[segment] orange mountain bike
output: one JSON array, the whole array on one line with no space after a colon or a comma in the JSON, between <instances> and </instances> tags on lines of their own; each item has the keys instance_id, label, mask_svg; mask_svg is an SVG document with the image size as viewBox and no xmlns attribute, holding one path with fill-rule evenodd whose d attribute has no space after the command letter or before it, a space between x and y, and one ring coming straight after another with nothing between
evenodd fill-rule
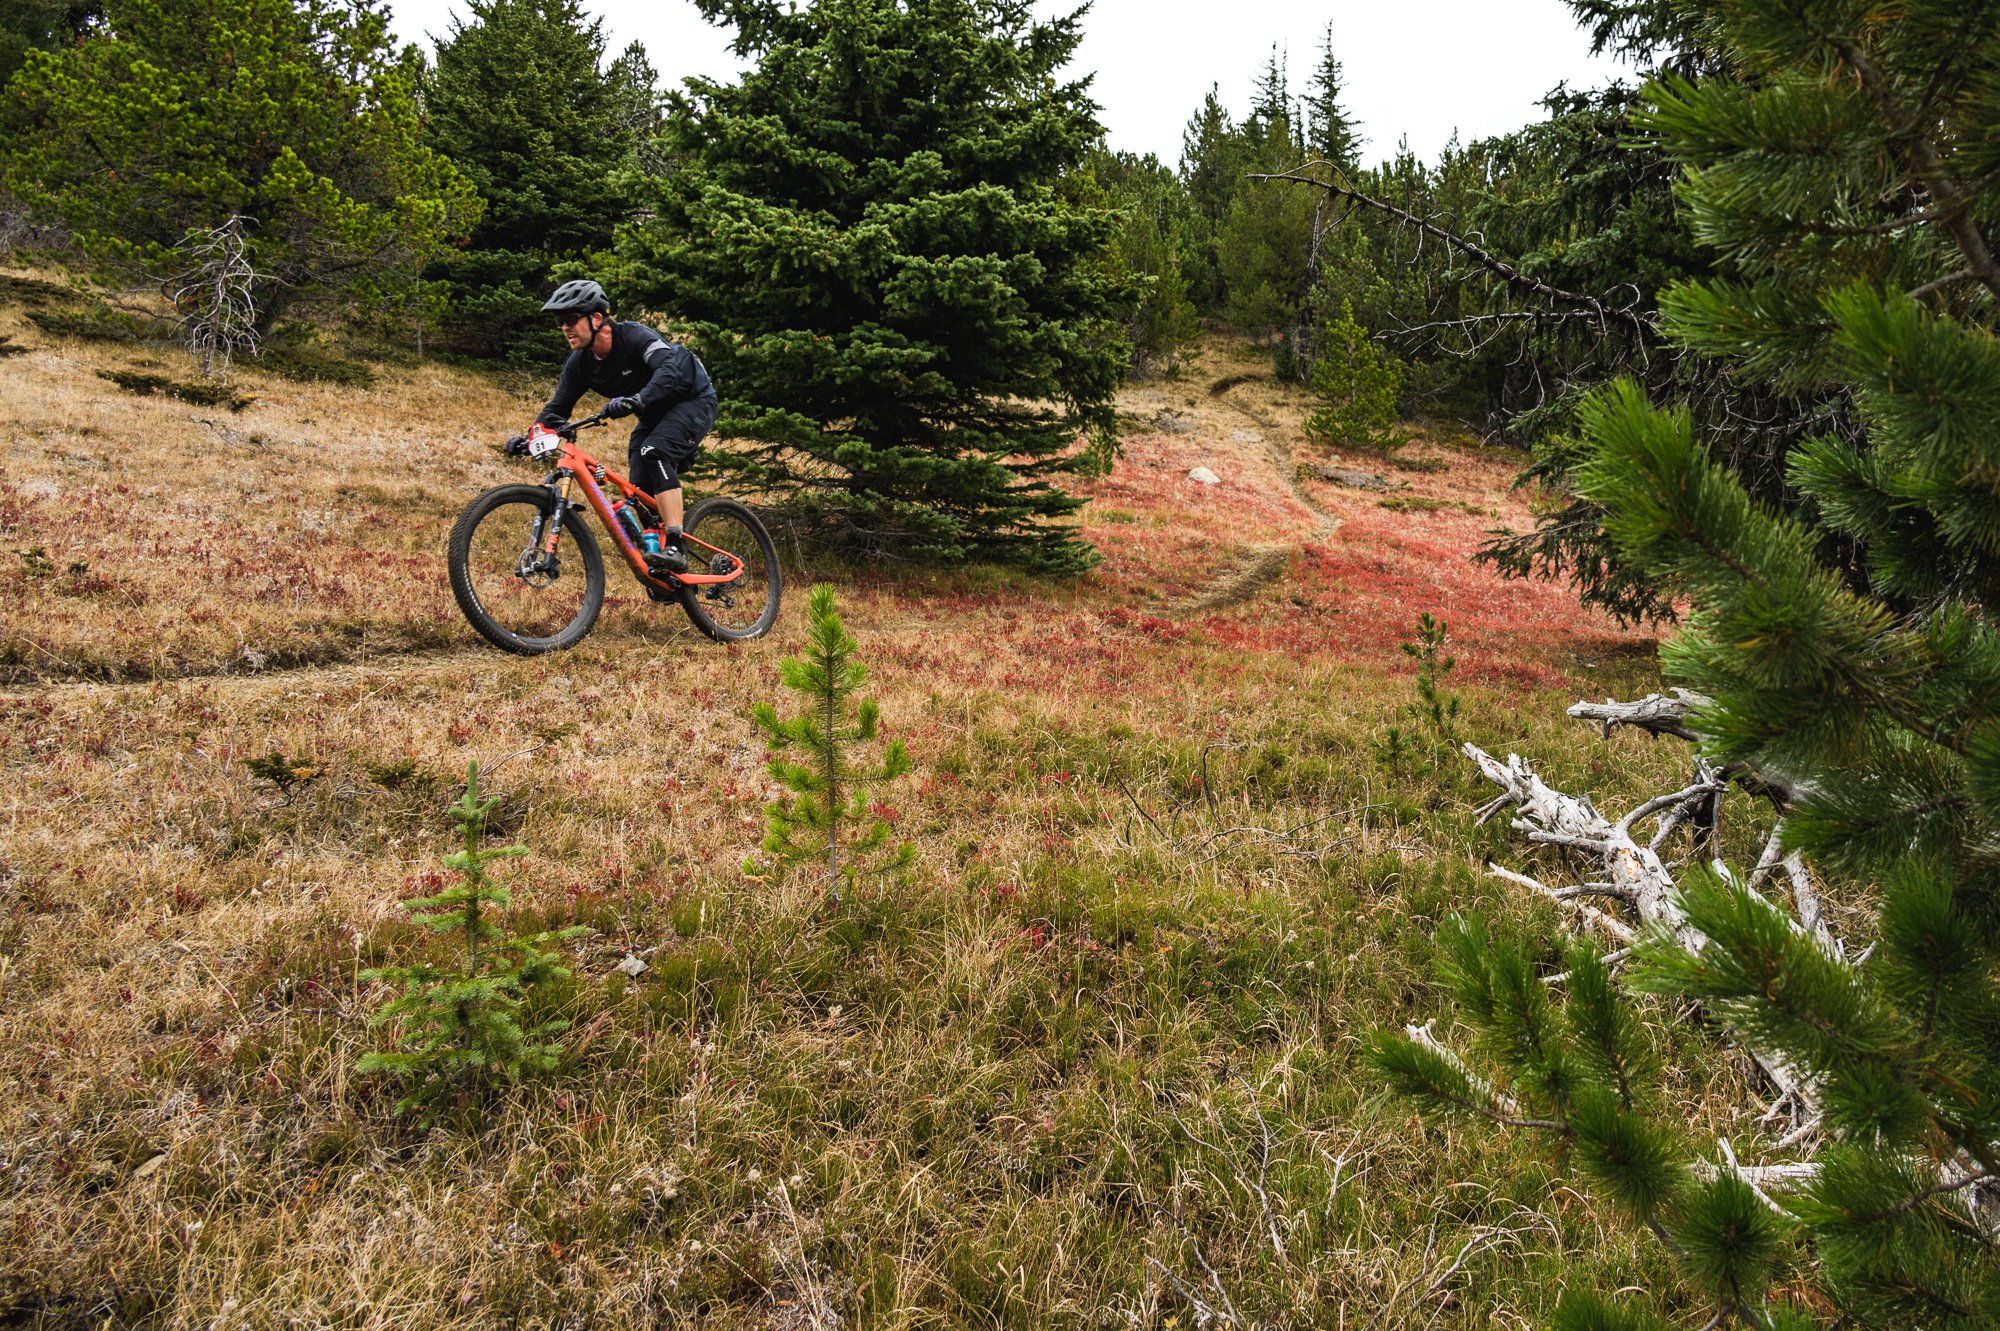
<instances>
[{"instance_id":1,"label":"orange mountain bike","mask_svg":"<svg viewBox=\"0 0 2000 1331\"><path fill-rule=\"evenodd\" d=\"M603 413L550 429L537 424L526 439L528 457L553 466L541 485L509 484L480 493L460 514L449 537L448 566L454 596L472 626L493 645L529 656L573 647L592 629L605 597L605 569L598 543L572 493L579 488L637 579L655 601L677 600L698 630L724 643L755 638L767 632L780 612L781 578L772 538L749 507L728 498L705 499L689 508L683 523L689 568L684 574L649 573L639 545L616 511L625 504L639 509L642 525L651 525L654 500L578 447L576 432L607 423Z\"/></svg>"}]
</instances>

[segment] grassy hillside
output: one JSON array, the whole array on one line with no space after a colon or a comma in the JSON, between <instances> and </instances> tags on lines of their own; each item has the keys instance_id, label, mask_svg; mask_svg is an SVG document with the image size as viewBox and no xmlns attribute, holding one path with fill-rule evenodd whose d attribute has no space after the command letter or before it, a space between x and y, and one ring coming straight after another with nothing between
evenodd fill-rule
<instances>
[{"instance_id":1,"label":"grassy hillside","mask_svg":"<svg viewBox=\"0 0 2000 1331\"><path fill-rule=\"evenodd\" d=\"M377 367L372 388L240 372L241 411L125 391L99 372L188 377L174 352L63 335L59 297L14 283L0 319L10 338L0 478L0 1075L16 1092L0 1100L0 1317L18 1325L277 1326L1192 1326L1207 1317L1289 1325L1487 1327L1539 1320L1564 1282L1649 1285L1647 1250L1612 1228L1535 1143L1437 1130L1381 1094L1357 1054L1370 1028L1436 1016L1430 936L1451 911L1482 910L1553 939L1556 921L1481 871L1530 853L1468 812L1485 798L1456 762L1385 756L1382 737L1412 699L1406 641L1421 610L1451 624L1465 736L1526 754L1606 808L1676 781L1683 754L1625 735L1608 742L1560 717L1575 695L1645 690L1652 642L1581 611L1558 589L1499 582L1464 561L1486 527L1527 521L1505 454L1422 441L1399 460L1315 455L1298 431L1302 405L1248 348L1217 340L1183 378L1128 389L1126 453L1085 514L1104 565L1074 586L986 573L794 568L787 614L766 642L718 648L617 572L598 631L571 654L526 661L481 646L450 601L441 551L454 512L482 487L531 475L493 447L540 403L537 393L427 364ZM572 1022L561 1069L425 1131L391 1114L395 1088L353 1073L385 991L358 974L431 948L396 904L438 882L451 801L472 757L505 795L498 832L533 849L506 867L520 927L589 926L546 1009ZM774 697L811 579L831 579L914 773L881 795L917 868L831 905L803 883L744 874L769 792L749 706ZM1697 1123L1729 1088L1675 1085ZM282 789L250 766L278 754L299 772Z\"/></svg>"}]
</instances>

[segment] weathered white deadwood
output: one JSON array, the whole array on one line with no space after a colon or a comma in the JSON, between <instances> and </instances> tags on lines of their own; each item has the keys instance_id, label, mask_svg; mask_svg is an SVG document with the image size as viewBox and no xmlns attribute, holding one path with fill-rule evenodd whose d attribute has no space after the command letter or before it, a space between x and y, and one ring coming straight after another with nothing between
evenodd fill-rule
<instances>
[{"instance_id":1,"label":"weathered white deadwood","mask_svg":"<svg viewBox=\"0 0 2000 1331\"><path fill-rule=\"evenodd\" d=\"M1621 702L1608 698L1602 703L1578 702L1566 710L1569 716L1598 723L1607 738L1620 725L1647 731L1655 736L1669 734L1692 741L1699 737L1687 724L1688 714L1710 702L1705 696L1682 689L1674 689L1672 696L1653 694L1633 702Z\"/></svg>"},{"instance_id":2,"label":"weathered white deadwood","mask_svg":"<svg viewBox=\"0 0 2000 1331\"><path fill-rule=\"evenodd\" d=\"M1602 910L1575 899L1577 895L1592 893L1629 901L1631 897L1612 884L1591 884L1569 889L1553 889L1531 877L1489 862L1488 870L1492 875L1525 887L1558 903L1628 945L1636 940L1636 931Z\"/></svg>"},{"instance_id":3,"label":"weathered white deadwood","mask_svg":"<svg viewBox=\"0 0 2000 1331\"><path fill-rule=\"evenodd\" d=\"M256 353L259 337L253 292L258 281L245 232L249 220L233 214L219 226L209 231L192 230L177 249L187 257L191 267L163 281L160 288L174 306L190 353L206 375L226 370L237 352Z\"/></svg>"},{"instance_id":4,"label":"weathered white deadwood","mask_svg":"<svg viewBox=\"0 0 2000 1331\"><path fill-rule=\"evenodd\" d=\"M1517 812L1512 825L1540 842L1569 846L1598 856L1605 878L1556 889L1526 875L1491 864L1493 874L1545 896L1621 941L1635 937L1632 927L1579 898L1611 898L1626 905L1644 925L1665 927L1689 951L1698 952L1710 942L1674 904L1674 880L1656 852L1669 833L1730 782L1772 799L1782 812L1805 790L1803 784L1742 769L1712 769L1697 759L1695 780L1682 790L1651 799L1616 821L1603 817L1588 800L1549 788L1516 754L1503 763L1468 742L1462 749L1501 790L1479 813L1481 822L1509 806ZM1859 965L1832 930L1812 876L1798 855L1783 853L1783 819L1773 829L1746 886L1753 894L1781 872L1791 892L1791 926L1842 965ZM1790 1067L1782 1057L1753 1047L1747 1051L1779 1091L1766 1120L1790 1116L1793 1127L1776 1145L1781 1150L1810 1144L1823 1122L1812 1079ZM1635 703L1577 703L1568 714L1603 725L1606 735L1619 724L1697 740L1685 722L1688 713L1708 700L1678 689L1674 698L1652 695ZM1927 1195L1952 1199L1988 1234L2000 1236L2000 1178L1988 1175L1964 1152L1938 1166L1938 1182ZM1726 1139L1721 1144L1726 1168L1745 1180L1768 1206L1785 1212L1784 1196L1816 1178L1820 1165L1812 1160L1746 1166L1738 1162ZM1492 1095L1495 1108L1510 1117L1521 1112L1511 1099L1474 1074L1426 1025L1406 1027L1410 1038L1464 1069L1478 1091ZM1633 828L1651 816L1660 819L1661 832L1645 847L1633 840ZM1732 878L1726 865L1714 863L1715 873ZM1723 1167L1696 1166L1711 1176Z\"/></svg>"},{"instance_id":5,"label":"weathered white deadwood","mask_svg":"<svg viewBox=\"0 0 2000 1331\"><path fill-rule=\"evenodd\" d=\"M1616 821L1607 819L1586 800L1557 791L1542 781L1518 755L1509 755L1504 763L1468 741L1461 749L1501 789L1500 800L1515 807L1518 815L1511 824L1536 841L1566 845L1597 857L1607 880L1599 893L1623 899L1638 918L1639 924L1668 930L1687 951L1698 954L1710 940L1689 923L1675 900L1675 882L1653 847L1635 842L1632 829L1647 817L1658 816L1689 802L1712 799L1721 778L1713 773L1676 793L1651 799ZM1778 1053L1751 1047L1747 1052L1781 1093L1778 1102L1791 1104L1799 1122L1818 1120L1818 1107L1809 1082ZM1526 884L1586 919L1605 915L1572 898L1559 897L1540 883L1495 866L1495 875ZM1634 935L1629 927L1612 935L1627 943Z\"/></svg>"},{"instance_id":6,"label":"weathered white deadwood","mask_svg":"<svg viewBox=\"0 0 2000 1331\"><path fill-rule=\"evenodd\" d=\"M1607 698L1603 703L1580 701L1566 710L1569 716L1599 725L1606 738L1620 726L1644 730L1655 737L1669 734L1696 743L1702 736L1689 719L1693 713L1712 704L1708 696L1676 687L1670 695L1653 694L1629 703ZM1732 764L1719 770L1721 775L1757 797L1767 798L1782 810L1796 803L1807 788L1790 776L1765 770L1754 770L1743 764Z\"/></svg>"},{"instance_id":7,"label":"weathered white deadwood","mask_svg":"<svg viewBox=\"0 0 2000 1331\"><path fill-rule=\"evenodd\" d=\"M1467 1079L1468 1084L1478 1093L1486 1097L1494 1117L1517 1120L1523 1116L1519 1103L1466 1064L1456 1052L1433 1033L1431 1020L1420 1024L1406 1024L1405 1033L1412 1042L1440 1057Z\"/></svg>"},{"instance_id":8,"label":"weathered white deadwood","mask_svg":"<svg viewBox=\"0 0 2000 1331\"><path fill-rule=\"evenodd\" d=\"M1784 1199L1819 1178L1821 1163L1811 1160L1747 1166L1739 1162L1727 1138L1718 1141L1725 1163L1721 1166L1697 1161L1693 1167L1698 1178L1712 1179L1727 1171L1744 1180L1771 1210L1796 1218ZM1963 1153L1939 1166L1938 1181L1925 1196L1948 1199L1956 1204L1966 1216L1990 1234L2000 1234L2000 1180L1986 1173Z\"/></svg>"},{"instance_id":9,"label":"weathered white deadwood","mask_svg":"<svg viewBox=\"0 0 2000 1331\"><path fill-rule=\"evenodd\" d=\"M1655 851L1632 840L1631 827L1642 811L1613 824L1586 801L1560 792L1546 785L1518 755L1510 755L1504 764L1468 741L1462 749L1501 790L1501 798L1518 810L1512 825L1539 842L1567 845L1599 857L1605 871L1607 893L1628 902L1643 924L1657 924L1672 930L1685 946L1693 947L1707 940L1689 927L1672 898L1674 883ZM1580 903L1563 902L1573 910Z\"/></svg>"}]
</instances>

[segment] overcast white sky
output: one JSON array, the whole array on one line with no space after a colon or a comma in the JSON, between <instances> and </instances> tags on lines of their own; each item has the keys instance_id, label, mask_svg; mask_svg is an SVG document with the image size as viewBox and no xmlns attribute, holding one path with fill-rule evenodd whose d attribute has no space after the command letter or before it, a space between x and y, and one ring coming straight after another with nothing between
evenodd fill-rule
<instances>
[{"instance_id":1,"label":"overcast white sky","mask_svg":"<svg viewBox=\"0 0 2000 1331\"><path fill-rule=\"evenodd\" d=\"M1537 100L1561 81L1575 88L1601 86L1628 70L1606 58L1589 56L1587 38L1561 0L1332 0L1318 5L1289 0L1095 0L1071 73L1095 75L1093 89L1112 147L1178 161L1182 129L1212 83L1219 83L1224 104L1240 117L1275 41L1287 53L1293 92L1304 92L1329 20L1347 81L1344 102L1368 141L1363 157L1372 162L1390 154L1404 135L1419 157L1432 161L1455 129L1466 141L1512 130L1538 117ZM687 0L583 0L583 9L602 20L611 52L639 40L665 81L676 84L690 73L726 77L741 67L726 50L728 32L705 24ZM396 35L430 47L464 6L454 0L391 0ZM1036 8L1047 15L1075 7L1043 0Z\"/></svg>"}]
</instances>

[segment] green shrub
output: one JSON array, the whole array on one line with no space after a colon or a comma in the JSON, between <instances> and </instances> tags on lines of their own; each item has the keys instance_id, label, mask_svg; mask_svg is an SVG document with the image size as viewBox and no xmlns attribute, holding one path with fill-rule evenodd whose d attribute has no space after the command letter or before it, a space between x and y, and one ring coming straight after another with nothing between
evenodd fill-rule
<instances>
[{"instance_id":1,"label":"green shrub","mask_svg":"<svg viewBox=\"0 0 2000 1331\"><path fill-rule=\"evenodd\" d=\"M1310 376L1317 410L1304 422L1307 435L1321 444L1396 448L1408 442L1408 436L1393 430L1398 420L1397 405L1404 373L1402 363L1370 341L1366 330L1353 317L1351 302L1343 300L1340 316L1322 328L1319 340L1319 354Z\"/></svg>"},{"instance_id":2,"label":"green shrub","mask_svg":"<svg viewBox=\"0 0 2000 1331\"><path fill-rule=\"evenodd\" d=\"M140 315L95 305L83 308L29 309L25 316L31 324L49 336L85 341L135 344L165 343L173 339L170 324Z\"/></svg>"},{"instance_id":3,"label":"green shrub","mask_svg":"<svg viewBox=\"0 0 2000 1331\"><path fill-rule=\"evenodd\" d=\"M256 401L255 395L245 394L221 382L192 383L173 380L160 375L133 371L98 371L98 376L116 384L127 391L143 396L160 395L197 405L224 407L233 412L241 411Z\"/></svg>"},{"instance_id":4,"label":"green shrub","mask_svg":"<svg viewBox=\"0 0 2000 1331\"><path fill-rule=\"evenodd\" d=\"M274 751L245 760L244 767L254 778L274 784L281 793L288 793L294 785L311 780L322 774L322 767L308 760L291 758L280 751Z\"/></svg>"},{"instance_id":5,"label":"green shrub","mask_svg":"<svg viewBox=\"0 0 2000 1331\"><path fill-rule=\"evenodd\" d=\"M348 387L371 388L376 384L376 373L368 365L336 355L316 346L306 344L269 347L254 361L257 368L293 382L330 383Z\"/></svg>"},{"instance_id":6,"label":"green shrub","mask_svg":"<svg viewBox=\"0 0 2000 1331\"><path fill-rule=\"evenodd\" d=\"M71 288L39 279L0 273L0 301L31 308L38 308L52 302L68 305L78 302L79 293Z\"/></svg>"}]
</instances>

